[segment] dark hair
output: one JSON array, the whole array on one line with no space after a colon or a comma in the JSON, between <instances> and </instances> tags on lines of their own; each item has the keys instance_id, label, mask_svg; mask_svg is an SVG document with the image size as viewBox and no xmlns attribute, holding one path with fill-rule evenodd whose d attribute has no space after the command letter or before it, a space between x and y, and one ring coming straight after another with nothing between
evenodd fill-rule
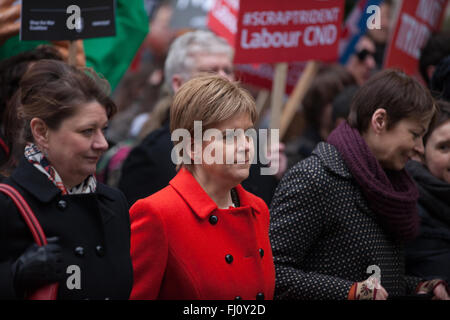
<instances>
[{"instance_id":1,"label":"dark hair","mask_svg":"<svg viewBox=\"0 0 450 320\"><path fill-rule=\"evenodd\" d=\"M36 61L44 59L50 59L62 61L63 59L59 52L52 46L46 45L42 45L34 49L23 52L16 55L0 61L0 119L1 119L8 102L12 97L17 89L18 89L20 80L27 70L30 63Z\"/></svg>"},{"instance_id":2,"label":"dark hair","mask_svg":"<svg viewBox=\"0 0 450 320\"><path fill-rule=\"evenodd\" d=\"M20 139L18 129L24 128L23 137L24 141L32 142L33 138L29 124L32 119L36 117L42 119L50 129L57 130L63 121L75 114L80 104L96 101L105 108L109 119L116 111L116 105L109 96L109 86L106 80L100 78L91 68L77 68L60 61L52 60L41 60L33 64L22 78L20 86L8 107L6 136L8 143Z\"/></svg>"},{"instance_id":3,"label":"dark hair","mask_svg":"<svg viewBox=\"0 0 450 320\"><path fill-rule=\"evenodd\" d=\"M342 92L337 95L332 104L332 119L334 124L338 118L342 118L347 119L349 113L352 100L359 88L359 86L355 85L350 85L345 88Z\"/></svg>"},{"instance_id":4,"label":"dark hair","mask_svg":"<svg viewBox=\"0 0 450 320\"><path fill-rule=\"evenodd\" d=\"M431 135L433 131L446 122L450 119L450 102L442 100L437 100L439 101L436 101L437 110L436 115L434 119L430 124L430 126L427 132L424 136L423 141L424 145L426 145L428 139Z\"/></svg>"},{"instance_id":5,"label":"dark hair","mask_svg":"<svg viewBox=\"0 0 450 320\"><path fill-rule=\"evenodd\" d=\"M368 129L372 116L377 109L382 108L386 110L387 114L387 130L391 128L398 122L403 119L410 118L421 120L432 119L436 108L432 97L428 90L421 85L418 81L398 70L388 69L378 73L368 80L358 91L352 101L348 122L351 127L358 129L361 134Z\"/></svg>"},{"instance_id":6,"label":"dark hair","mask_svg":"<svg viewBox=\"0 0 450 320\"><path fill-rule=\"evenodd\" d=\"M324 65L320 67L317 75L312 82L303 100L304 113L307 121L312 127L319 128L323 111L326 105L331 104L335 97L343 90L345 86L356 83L353 77L342 65Z\"/></svg>"},{"instance_id":7,"label":"dark hair","mask_svg":"<svg viewBox=\"0 0 450 320\"><path fill-rule=\"evenodd\" d=\"M450 102L450 55L445 58L437 65L430 84L430 89L435 93L437 98L445 100Z\"/></svg>"},{"instance_id":8,"label":"dark hair","mask_svg":"<svg viewBox=\"0 0 450 320\"><path fill-rule=\"evenodd\" d=\"M430 80L428 76L427 69L430 66L435 66L445 57L450 54L450 33L445 33L433 34L429 39L426 44L421 51L421 54L419 60L419 70L428 87L430 84Z\"/></svg>"}]
</instances>

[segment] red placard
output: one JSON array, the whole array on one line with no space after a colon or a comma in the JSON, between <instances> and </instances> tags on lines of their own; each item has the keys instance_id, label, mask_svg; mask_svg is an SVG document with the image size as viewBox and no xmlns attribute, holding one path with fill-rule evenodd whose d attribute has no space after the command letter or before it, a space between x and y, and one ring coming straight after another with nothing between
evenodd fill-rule
<instances>
[{"instance_id":1,"label":"red placard","mask_svg":"<svg viewBox=\"0 0 450 320\"><path fill-rule=\"evenodd\" d=\"M239 9L239 0L215 0L215 3L208 15L208 22L207 24L210 30L211 30L228 41L231 46L235 48L235 38L237 31L237 21Z\"/></svg>"},{"instance_id":2,"label":"red placard","mask_svg":"<svg viewBox=\"0 0 450 320\"><path fill-rule=\"evenodd\" d=\"M338 46L340 35L344 4L344 0L333 0L325 1L317 0L303 1L281 0L246 0L241 2L238 18L238 30L235 42L235 63L270 63L315 60L328 61L336 60L338 56Z\"/></svg>"},{"instance_id":3,"label":"red placard","mask_svg":"<svg viewBox=\"0 0 450 320\"><path fill-rule=\"evenodd\" d=\"M217 34L227 39L235 49L234 62L239 64L256 63L271 63L316 60L327 61L335 61L338 56L338 45L340 36L344 7L344 0L315 0L303 1L281 0L247 0L243 1L233 0L218 0L210 12L208 26ZM237 29L233 26L237 19Z\"/></svg>"},{"instance_id":4,"label":"red placard","mask_svg":"<svg viewBox=\"0 0 450 320\"><path fill-rule=\"evenodd\" d=\"M418 62L421 50L426 43L433 32L440 30L448 0L404 0L398 16L393 36L390 41L384 65L385 68L399 68L409 75L415 76L420 79L418 68Z\"/></svg>"},{"instance_id":5,"label":"red placard","mask_svg":"<svg viewBox=\"0 0 450 320\"><path fill-rule=\"evenodd\" d=\"M239 64L235 66L236 78L243 82L251 84L261 88L271 90L273 86L274 70L274 66L270 64L261 64L257 65L247 64ZM306 62L294 62L288 64L288 71L286 85L286 94L291 94L297 82L300 77L306 66Z\"/></svg>"}]
</instances>

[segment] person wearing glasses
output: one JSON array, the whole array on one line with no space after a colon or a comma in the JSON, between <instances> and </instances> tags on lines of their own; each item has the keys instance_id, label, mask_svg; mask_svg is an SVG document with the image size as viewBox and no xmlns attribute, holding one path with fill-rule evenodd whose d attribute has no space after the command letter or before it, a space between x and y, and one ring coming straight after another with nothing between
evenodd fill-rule
<instances>
[{"instance_id":1,"label":"person wearing glasses","mask_svg":"<svg viewBox=\"0 0 450 320\"><path fill-rule=\"evenodd\" d=\"M371 77L376 68L376 64L375 57L376 48L374 42L370 38L366 36L362 36L359 40L355 47L355 51L349 58L345 66L349 72L353 75L358 85L361 86Z\"/></svg>"}]
</instances>

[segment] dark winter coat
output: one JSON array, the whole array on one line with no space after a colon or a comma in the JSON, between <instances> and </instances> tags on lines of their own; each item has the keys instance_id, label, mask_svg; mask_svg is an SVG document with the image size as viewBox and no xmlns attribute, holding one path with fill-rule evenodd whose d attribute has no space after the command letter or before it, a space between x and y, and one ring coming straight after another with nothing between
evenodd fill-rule
<instances>
[{"instance_id":1,"label":"dark winter coat","mask_svg":"<svg viewBox=\"0 0 450 320\"><path fill-rule=\"evenodd\" d=\"M407 273L427 279L433 279L440 278L450 282L450 184L440 180L433 176L424 166L419 163L411 160L407 165L407 169L416 181L420 193L419 204L419 214L421 218L421 225L419 237L407 246L406 255L406 261Z\"/></svg>"},{"instance_id":2,"label":"dark winter coat","mask_svg":"<svg viewBox=\"0 0 450 320\"><path fill-rule=\"evenodd\" d=\"M10 177L3 182L15 187L23 196L37 217L47 237L59 237L59 243L62 248L62 259L65 272L68 266L75 265L79 267L81 284L80 290L66 284L76 284L76 280L66 281L76 272L70 271L59 284L58 299L128 299L132 286L132 267L130 255L130 223L126 200L122 193L99 183L95 194L62 195L59 189L44 175L23 158L19 166ZM0 197L0 299L18 299L14 290L11 268L11 264L34 242L31 233L10 198L1 192Z\"/></svg>"},{"instance_id":3,"label":"dark winter coat","mask_svg":"<svg viewBox=\"0 0 450 320\"><path fill-rule=\"evenodd\" d=\"M282 179L275 194L271 207L271 218L270 235L276 271L276 280L275 299L301 299L308 300L331 299L345 300L353 283L366 280L372 273L367 273L368 266L376 265L381 269L381 284L391 296L402 296L413 293L420 279L405 277L404 255L402 246L392 240L379 223L374 213L369 209L361 191L335 147L321 141L313 152L311 156L295 165Z\"/></svg>"}]
</instances>

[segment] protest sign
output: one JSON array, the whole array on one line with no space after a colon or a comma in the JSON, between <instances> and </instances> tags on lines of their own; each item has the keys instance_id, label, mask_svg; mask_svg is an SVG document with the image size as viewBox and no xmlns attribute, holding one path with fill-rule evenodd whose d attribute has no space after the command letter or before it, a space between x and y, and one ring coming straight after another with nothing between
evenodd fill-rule
<instances>
[{"instance_id":1,"label":"protest sign","mask_svg":"<svg viewBox=\"0 0 450 320\"><path fill-rule=\"evenodd\" d=\"M208 26L213 32L227 40L230 45L234 48L235 46L235 39L237 31L237 19L239 11L239 0L216 0L215 4L210 11L208 17Z\"/></svg>"},{"instance_id":2,"label":"protest sign","mask_svg":"<svg viewBox=\"0 0 450 320\"><path fill-rule=\"evenodd\" d=\"M418 70L418 61L420 57L421 50L428 40L432 33L440 30L448 0L408 0L403 2L399 11L396 24L393 35L390 40L384 66L386 68L399 68L408 74L420 78Z\"/></svg>"},{"instance_id":3,"label":"protest sign","mask_svg":"<svg viewBox=\"0 0 450 320\"><path fill-rule=\"evenodd\" d=\"M235 0L218 0L210 12L209 26L211 30L227 39L235 49L235 63L245 64L250 63L270 63L314 60L333 61L337 59L337 55L343 12L344 0L338 0L321 1L317 0L306 1L272 0L263 1L255 0L240 1Z\"/></svg>"},{"instance_id":4,"label":"protest sign","mask_svg":"<svg viewBox=\"0 0 450 320\"><path fill-rule=\"evenodd\" d=\"M312 60L329 61L336 61L338 57L338 49L344 6L344 0L330 0L326 1L316 0L305 1L273 0L260 1L256 0L217 0L209 14L208 26L213 31L226 39L235 49L234 64L273 64L272 103L272 111L271 128L280 128L281 114L288 70L287 63ZM313 67L308 74L308 79L302 79L300 94L295 95L296 99L292 104L298 104L315 73ZM248 76L252 68L242 68L247 75L247 79L254 83L263 83L254 72Z\"/></svg>"},{"instance_id":5,"label":"protest sign","mask_svg":"<svg viewBox=\"0 0 450 320\"><path fill-rule=\"evenodd\" d=\"M257 87L270 90L273 86L274 70L274 64L239 64L235 66L235 70L236 78L243 82L251 84ZM306 65L306 62L293 62L288 64L287 78L286 83L286 94L291 94Z\"/></svg>"},{"instance_id":6,"label":"protest sign","mask_svg":"<svg viewBox=\"0 0 450 320\"><path fill-rule=\"evenodd\" d=\"M114 36L115 34L115 0L41 0L37 1L31 0L22 0L20 40L46 40L50 41L59 40L70 40Z\"/></svg>"}]
</instances>

